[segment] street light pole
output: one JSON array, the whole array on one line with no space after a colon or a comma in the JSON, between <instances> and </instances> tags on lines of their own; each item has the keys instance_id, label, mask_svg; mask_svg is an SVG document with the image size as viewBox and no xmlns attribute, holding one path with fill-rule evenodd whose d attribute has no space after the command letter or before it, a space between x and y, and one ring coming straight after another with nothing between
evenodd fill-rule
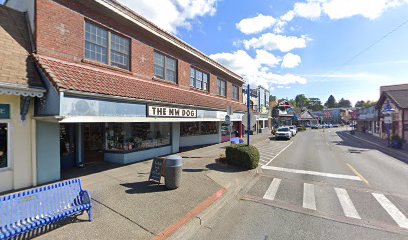
<instances>
[{"instance_id":1,"label":"street light pole","mask_svg":"<svg viewBox=\"0 0 408 240\"><path fill-rule=\"evenodd\" d=\"M250 86L248 82L247 87L247 113L248 117L247 122L247 144L249 147L250 143L250 127L251 129L250 120L251 115L250 110Z\"/></svg>"}]
</instances>

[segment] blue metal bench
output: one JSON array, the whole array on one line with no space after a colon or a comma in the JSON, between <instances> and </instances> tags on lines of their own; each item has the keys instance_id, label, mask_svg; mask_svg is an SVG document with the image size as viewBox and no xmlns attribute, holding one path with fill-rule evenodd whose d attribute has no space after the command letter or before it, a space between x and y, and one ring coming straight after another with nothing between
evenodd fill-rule
<instances>
[{"instance_id":1,"label":"blue metal bench","mask_svg":"<svg viewBox=\"0 0 408 240\"><path fill-rule=\"evenodd\" d=\"M54 184L27 190L4 196L0 196L0 239L4 239L16 236L62 220L70 217L82 214L86 210L89 217L89 221L92 221L92 206L90 194L85 190L82 189L82 183L80 179L74 179L67 181L59 182Z\"/></svg>"}]
</instances>

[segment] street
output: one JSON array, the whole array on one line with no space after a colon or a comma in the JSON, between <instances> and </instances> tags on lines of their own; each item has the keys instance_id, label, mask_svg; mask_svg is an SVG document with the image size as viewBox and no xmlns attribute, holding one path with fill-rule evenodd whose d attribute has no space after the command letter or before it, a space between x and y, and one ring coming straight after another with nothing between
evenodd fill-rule
<instances>
[{"instance_id":1,"label":"street","mask_svg":"<svg viewBox=\"0 0 408 240\"><path fill-rule=\"evenodd\" d=\"M241 195L218 213L215 219L201 229L192 239L408 239L408 165L373 148L370 144L355 138L341 129L309 130L300 133L289 141L272 141L260 147L262 171Z\"/></svg>"}]
</instances>

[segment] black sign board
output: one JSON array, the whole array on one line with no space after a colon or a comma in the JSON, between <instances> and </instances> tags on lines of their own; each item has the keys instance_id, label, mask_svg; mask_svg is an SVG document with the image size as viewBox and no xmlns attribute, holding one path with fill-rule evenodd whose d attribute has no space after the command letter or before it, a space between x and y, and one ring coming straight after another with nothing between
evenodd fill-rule
<instances>
[{"instance_id":1,"label":"black sign board","mask_svg":"<svg viewBox=\"0 0 408 240\"><path fill-rule=\"evenodd\" d=\"M162 170L164 161L164 158L154 158L153 160L151 169L149 177L149 181L156 181L154 182L160 183L161 178L162 174Z\"/></svg>"}]
</instances>

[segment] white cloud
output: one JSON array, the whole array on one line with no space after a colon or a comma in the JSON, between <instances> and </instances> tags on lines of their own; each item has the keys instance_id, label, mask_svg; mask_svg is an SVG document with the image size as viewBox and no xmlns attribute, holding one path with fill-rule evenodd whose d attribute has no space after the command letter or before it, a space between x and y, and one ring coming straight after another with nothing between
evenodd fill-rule
<instances>
[{"instance_id":1,"label":"white cloud","mask_svg":"<svg viewBox=\"0 0 408 240\"><path fill-rule=\"evenodd\" d=\"M275 56L271 53L267 51L263 50L256 50L256 59L258 63L268 66L273 67L277 65L281 62L281 60L280 58Z\"/></svg>"},{"instance_id":2,"label":"white cloud","mask_svg":"<svg viewBox=\"0 0 408 240\"><path fill-rule=\"evenodd\" d=\"M360 1L352 0L333 0L323 3L322 8L327 15L332 19L341 19L359 15L369 19L375 19L381 16L385 10L391 8L398 7L404 4L408 4L408 0L358 0Z\"/></svg>"},{"instance_id":3,"label":"white cloud","mask_svg":"<svg viewBox=\"0 0 408 240\"><path fill-rule=\"evenodd\" d=\"M299 2L294 4L294 10L293 10L295 15L301 17L309 19L316 19L320 17L321 13L321 7L319 2L309 1L305 3L299 3Z\"/></svg>"},{"instance_id":4,"label":"white cloud","mask_svg":"<svg viewBox=\"0 0 408 240\"><path fill-rule=\"evenodd\" d=\"M243 77L248 83L254 86L260 85L270 89L276 85L301 84L306 84L308 80L304 77L291 74L279 75L281 74L275 74L271 72L269 67L264 65L271 65L269 61L264 60L274 60L276 57L269 53L263 50L257 50L257 57L251 57L245 50L240 50L230 53L218 53L209 56Z\"/></svg>"},{"instance_id":5,"label":"white cloud","mask_svg":"<svg viewBox=\"0 0 408 240\"><path fill-rule=\"evenodd\" d=\"M177 28L182 27L189 29L191 28L192 21L199 17L208 16L213 16L216 12L216 5L218 0L153 0L155 1L147 0L117 0L122 4L128 7L165 30L173 33L177 33Z\"/></svg>"},{"instance_id":6,"label":"white cloud","mask_svg":"<svg viewBox=\"0 0 408 240\"><path fill-rule=\"evenodd\" d=\"M288 22L292 21L295 16L295 12L292 10L289 11L285 14L280 17L281 20L284 21Z\"/></svg>"},{"instance_id":7,"label":"white cloud","mask_svg":"<svg viewBox=\"0 0 408 240\"><path fill-rule=\"evenodd\" d=\"M248 40L244 40L243 43L245 48L248 49L254 48L255 49L263 49L271 51L274 50L279 50L282 52L288 52L294 49L299 48L305 48L307 44L311 39L306 36L297 37L295 36L291 36L279 35L271 33L267 33L262 35L258 38L253 38Z\"/></svg>"},{"instance_id":8,"label":"white cloud","mask_svg":"<svg viewBox=\"0 0 408 240\"><path fill-rule=\"evenodd\" d=\"M298 2L294 3L293 8L280 17L274 28L274 33L282 33L287 24L297 17L305 18L311 20L316 20L323 15L327 15L330 19L334 20L347 18L359 15L372 20L379 17L387 10L391 8L396 8L408 3L408 0L306 0L306 2Z\"/></svg>"},{"instance_id":9,"label":"white cloud","mask_svg":"<svg viewBox=\"0 0 408 240\"><path fill-rule=\"evenodd\" d=\"M283 68L293 68L298 66L301 62L301 57L298 55L290 53L287 53L283 58L283 60L281 66Z\"/></svg>"},{"instance_id":10,"label":"white cloud","mask_svg":"<svg viewBox=\"0 0 408 240\"><path fill-rule=\"evenodd\" d=\"M267 16L260 14L258 14L258 16L251 18L242 19L239 23L236 24L236 28L245 34L250 34L259 33L269 28L270 28L276 23L276 19L271 16Z\"/></svg>"}]
</instances>

